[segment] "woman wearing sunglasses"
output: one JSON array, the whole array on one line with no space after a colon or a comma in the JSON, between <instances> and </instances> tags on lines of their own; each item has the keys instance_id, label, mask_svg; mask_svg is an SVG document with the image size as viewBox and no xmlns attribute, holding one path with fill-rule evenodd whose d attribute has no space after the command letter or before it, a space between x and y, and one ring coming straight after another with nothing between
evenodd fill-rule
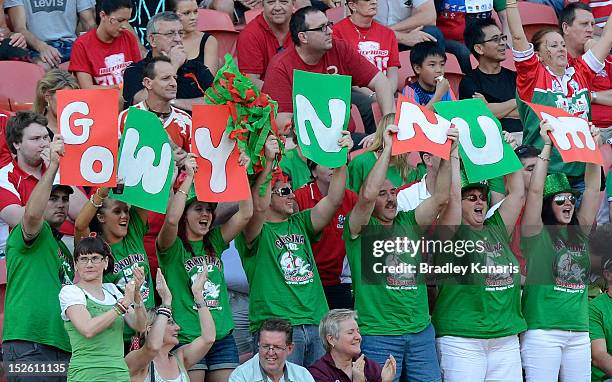
<instances>
[{"instance_id":1,"label":"woman wearing sunglasses","mask_svg":"<svg viewBox=\"0 0 612 382\"><path fill-rule=\"evenodd\" d=\"M192 289L197 279L198 273L207 269L208 279L204 285L203 298L214 320L216 328L216 339L207 355L193 363L189 375L192 382L209 381L227 381L233 369L239 365L239 357L236 343L231 333L234 326L221 257L222 253L247 224L253 213L252 197L240 202L238 211L226 223L211 229L215 217L214 213L216 204L197 200L192 186L194 174L197 169L194 154L189 154L185 162L186 177L172 198L168 207L164 223L157 237L157 253L160 267L166 276L168 286L173 292L172 307L177 324L181 327L178 337L179 345L190 344L201 335L199 299L194 299ZM249 158L241 153L240 165L247 166Z\"/></svg>"},{"instance_id":2,"label":"woman wearing sunglasses","mask_svg":"<svg viewBox=\"0 0 612 382\"><path fill-rule=\"evenodd\" d=\"M178 336L181 328L173 319L171 307L172 301L172 295L159 268L156 277L156 289L163 304L155 310L149 311L145 334L145 342L143 347L128 354L125 359L129 369L132 382L147 382L151 381L164 382L190 382L187 370L201 359L208 352L215 340L215 325L203 296L203 288L208 279L205 266L202 271L197 274L191 288L191 292L197 308L200 334L191 343L175 349L179 343Z\"/></svg>"},{"instance_id":3,"label":"woman wearing sunglasses","mask_svg":"<svg viewBox=\"0 0 612 382\"><path fill-rule=\"evenodd\" d=\"M544 120L540 125L540 134L544 146L533 171L521 227L521 247L527 262L527 275L522 304L528 330L521 335L521 353L527 381L589 381L591 370L587 289L590 263L589 259L588 236L597 213L600 201L600 165L587 163L585 174L585 189L580 207L576 211L577 192L571 188L565 174L547 174L552 147L550 135L552 127ZM598 130L591 126L591 134L597 144L599 139Z\"/></svg>"},{"instance_id":4,"label":"woman wearing sunglasses","mask_svg":"<svg viewBox=\"0 0 612 382\"><path fill-rule=\"evenodd\" d=\"M144 331L146 322L146 313L141 296L137 291L145 280L142 268L135 268L134 279L127 284L123 295L113 283L103 283L103 275L113 269L113 261L109 245L101 237L87 237L80 241L75 250L74 257L80 280L76 285L68 285L62 288L59 295L62 318L72 346L72 355L68 369L68 381L107 381L130 382L130 377L124 357L123 336L124 321L136 331Z\"/></svg>"},{"instance_id":5,"label":"woman wearing sunglasses","mask_svg":"<svg viewBox=\"0 0 612 382\"><path fill-rule=\"evenodd\" d=\"M460 168L459 159L456 149L451 153L453 177L448 207L440 218L439 233L444 239L452 237L452 241L455 245L453 251L434 254L434 264L442 266L448 264L467 267L465 273L453 271L438 274L439 291L432 319L436 331L438 352L445 382L468 381L472 382L493 381L522 381L521 363L518 334L527 328L521 311L520 300L520 271L518 262L510 248L510 239L524 202L525 192L522 173L518 171L505 176L508 193L504 201L491 217L487 218L489 186L485 183L470 183Z\"/></svg>"}]
</instances>

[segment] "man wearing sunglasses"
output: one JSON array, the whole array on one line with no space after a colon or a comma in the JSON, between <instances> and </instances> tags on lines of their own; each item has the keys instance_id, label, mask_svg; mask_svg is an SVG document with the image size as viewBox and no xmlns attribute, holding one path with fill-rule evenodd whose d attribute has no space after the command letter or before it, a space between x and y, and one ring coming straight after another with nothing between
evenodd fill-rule
<instances>
[{"instance_id":1,"label":"man wearing sunglasses","mask_svg":"<svg viewBox=\"0 0 612 382\"><path fill-rule=\"evenodd\" d=\"M516 92L516 73L500 65L506 58L506 48L507 36L502 32L493 19L483 19L470 22L471 27L466 29L464 35L465 43L478 62L478 67L468 72L461 81L459 88L459 99L477 98L483 100L492 113L500 120L503 130L512 133L519 144L521 144L523 128L519 118L515 96Z\"/></svg>"},{"instance_id":2,"label":"man wearing sunglasses","mask_svg":"<svg viewBox=\"0 0 612 382\"><path fill-rule=\"evenodd\" d=\"M292 120L293 106L292 90L293 84L293 70L300 70L317 73L347 75L351 76L353 86L366 87L375 92L383 115L393 112L395 108L393 95L394 91L388 78L347 43L332 39L332 24L327 18L325 14L314 7L308 6L295 12L290 21L290 31L294 46L287 49L273 58L266 72L266 80L262 90L278 102L277 125L282 128Z\"/></svg>"},{"instance_id":3,"label":"man wearing sunglasses","mask_svg":"<svg viewBox=\"0 0 612 382\"><path fill-rule=\"evenodd\" d=\"M287 360L307 368L325 353L318 335L318 324L328 309L327 303L312 249L312 243L319 239L321 231L327 226L342 203L346 182L346 165L334 169L326 196L310 209L294 213L295 196L288 180L278 168L274 171L271 181L267 181L275 158L279 151L278 139L270 134L265 144L265 155L267 162L252 189L254 208L253 216L242 233L235 239L249 283L250 293L249 319L251 333L257 333L265 320L275 317L281 317L289 321L293 328L292 341L295 345L293 351ZM341 147L352 148L352 140L346 130L337 144ZM254 334L254 345L260 339Z\"/></svg>"}]
</instances>

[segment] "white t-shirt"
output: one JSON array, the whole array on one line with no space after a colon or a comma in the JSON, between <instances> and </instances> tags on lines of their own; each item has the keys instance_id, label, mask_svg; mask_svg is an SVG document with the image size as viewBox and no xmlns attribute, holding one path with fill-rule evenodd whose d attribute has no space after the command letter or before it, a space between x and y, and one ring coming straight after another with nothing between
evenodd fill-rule
<instances>
[{"instance_id":1,"label":"white t-shirt","mask_svg":"<svg viewBox=\"0 0 612 382\"><path fill-rule=\"evenodd\" d=\"M385 26L389 26L400 22L412 16L413 10L432 0L414 0L410 1L402 0L379 0L377 3L377 14L373 19Z\"/></svg>"},{"instance_id":2,"label":"white t-shirt","mask_svg":"<svg viewBox=\"0 0 612 382\"><path fill-rule=\"evenodd\" d=\"M418 182L408 187L399 191L397 195L397 212L405 212L413 210L417 208L422 202L431 197L431 195L427 189L426 184L426 178L427 174Z\"/></svg>"},{"instance_id":3,"label":"white t-shirt","mask_svg":"<svg viewBox=\"0 0 612 382\"><path fill-rule=\"evenodd\" d=\"M59 295L61 311L61 316L64 321L69 321L69 319L65 313L67 308L74 305L82 305L86 306L86 297L99 304L106 305L114 305L117 301L119 299L123 298L123 294L119 291L115 285L111 283L105 283L102 285L104 293L104 300L102 301L92 296L92 295L75 285L67 285L62 288Z\"/></svg>"}]
</instances>

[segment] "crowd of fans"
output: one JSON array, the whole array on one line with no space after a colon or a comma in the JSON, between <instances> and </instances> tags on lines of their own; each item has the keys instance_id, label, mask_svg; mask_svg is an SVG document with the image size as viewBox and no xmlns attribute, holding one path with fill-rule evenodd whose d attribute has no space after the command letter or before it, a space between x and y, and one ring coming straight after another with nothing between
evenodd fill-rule
<instances>
[{"instance_id":1,"label":"crowd of fans","mask_svg":"<svg viewBox=\"0 0 612 382\"><path fill-rule=\"evenodd\" d=\"M516 0L453 1L449 0L204 0L136 1L127 0L0 0L0 60L28 61L42 66L47 74L38 82L32 111L0 112L0 253L6 257L7 279L1 356L6 363L65 365L64 376L10 375L8 381L205 381L209 382L402 381L612 381L612 228L612 179L599 164L563 161L549 136L554 126L536 116L525 102L555 107L589 121L592 138L605 149L612 135L612 25L605 24L612 8L606 1L567 2L540 0L556 9L559 27L545 27L527 39ZM56 177L65 146L58 128L56 92L61 89L119 89L122 109L117 128L122 133L130 105L157 115L174 146L175 180L165 215L113 200L109 189L60 185ZM215 203L197 200L193 183L198 167L190 146L193 105L200 104L222 66L217 38L196 28L199 8L217 9L242 24L246 10L261 9L261 13L240 30L236 45L237 66L257 88L277 102L276 133L266 137L263 151L266 162L253 180L250 199L234 203ZM444 160L428 152L392 155L396 97L400 94L432 111L436 102L479 98L501 123L502 135L521 162L522 170L480 183L470 183L461 164L458 129L449 127L450 157ZM351 101L357 108L365 130L356 132L353 119L336 144L351 151L349 164L331 169L306 158L297 143L293 126L293 70L351 76ZM463 266L478 263L502 267L505 271L461 274L390 273L372 282L369 275L372 232L382 235L384 228L401 238L485 242L483 250L394 252L384 259L385 265ZM444 74L448 55L455 55L464 76L455 90ZM334 25L324 12L343 6L348 16ZM410 65L415 78L400 78L400 67ZM251 158L241 152L239 164L247 167ZM410 62L400 61L400 52L410 50ZM514 69L505 66L511 51Z\"/></svg>"}]
</instances>

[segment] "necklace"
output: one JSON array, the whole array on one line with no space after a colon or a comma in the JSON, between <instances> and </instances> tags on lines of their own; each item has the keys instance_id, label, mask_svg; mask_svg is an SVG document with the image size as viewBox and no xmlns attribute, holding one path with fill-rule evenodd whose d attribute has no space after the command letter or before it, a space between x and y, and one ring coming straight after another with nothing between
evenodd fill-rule
<instances>
[{"instance_id":1,"label":"necklace","mask_svg":"<svg viewBox=\"0 0 612 382\"><path fill-rule=\"evenodd\" d=\"M167 112L162 112L153 110L145 101L145 106L147 110L155 114L163 124L167 120L169 116L172 112L172 108L170 106L170 110Z\"/></svg>"},{"instance_id":2,"label":"necklace","mask_svg":"<svg viewBox=\"0 0 612 382\"><path fill-rule=\"evenodd\" d=\"M349 19L350 21L358 35L359 39L364 41L366 40L368 35L371 30L371 27L367 28L367 32L366 30L365 34L362 34L359 28L359 26L358 28L350 17Z\"/></svg>"}]
</instances>

